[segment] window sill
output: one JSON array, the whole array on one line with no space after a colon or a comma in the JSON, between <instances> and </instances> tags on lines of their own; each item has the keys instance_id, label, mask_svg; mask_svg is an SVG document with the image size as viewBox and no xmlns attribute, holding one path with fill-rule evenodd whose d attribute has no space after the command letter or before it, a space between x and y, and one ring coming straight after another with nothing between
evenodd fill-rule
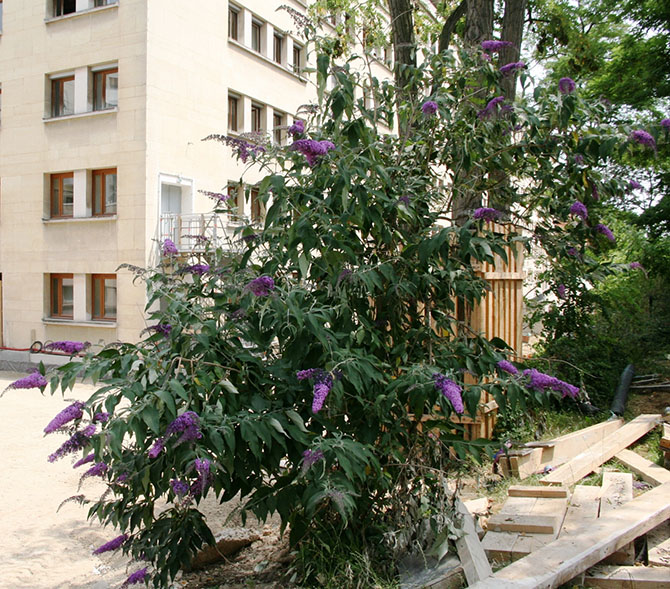
<instances>
[{"instance_id":1,"label":"window sill","mask_svg":"<svg viewBox=\"0 0 670 589\"><path fill-rule=\"evenodd\" d=\"M293 69L281 64L279 64L273 60L233 39L228 38L228 43L233 46L240 49L257 58L272 66L278 70L295 78L304 84L308 82L307 78L294 72Z\"/></svg>"},{"instance_id":2,"label":"window sill","mask_svg":"<svg viewBox=\"0 0 670 589\"><path fill-rule=\"evenodd\" d=\"M43 120L44 123L52 123L58 121L68 120L92 117L105 115L114 114L118 113L118 106L113 108L93 111L89 111L82 113L77 113L73 114L54 117L44 117Z\"/></svg>"},{"instance_id":3,"label":"window sill","mask_svg":"<svg viewBox=\"0 0 670 589\"><path fill-rule=\"evenodd\" d=\"M43 223L48 224L72 223L93 222L95 223L100 222L117 221L117 215L108 215L106 216L75 217L51 218L42 218Z\"/></svg>"},{"instance_id":4,"label":"window sill","mask_svg":"<svg viewBox=\"0 0 670 589\"><path fill-rule=\"evenodd\" d=\"M47 25L56 22L73 19L78 17L96 13L103 12L110 10L117 9L119 5L117 1L115 3L99 7L95 7L75 12L60 16L50 17L45 18L45 22Z\"/></svg>"},{"instance_id":5,"label":"window sill","mask_svg":"<svg viewBox=\"0 0 670 589\"><path fill-rule=\"evenodd\" d=\"M50 317L43 317L42 322L47 325L56 325L78 327L103 328L116 328L117 325L116 321L102 321L98 320L76 321L69 319L61 319Z\"/></svg>"}]
</instances>

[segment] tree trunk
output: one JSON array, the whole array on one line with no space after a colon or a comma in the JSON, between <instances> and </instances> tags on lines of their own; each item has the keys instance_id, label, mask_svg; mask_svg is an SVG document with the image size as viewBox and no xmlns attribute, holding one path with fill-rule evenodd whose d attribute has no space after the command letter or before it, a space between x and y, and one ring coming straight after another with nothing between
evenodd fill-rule
<instances>
[{"instance_id":1,"label":"tree trunk","mask_svg":"<svg viewBox=\"0 0 670 589\"><path fill-rule=\"evenodd\" d=\"M416 43L414 32L413 7L412 0L388 0L388 6L391 18L392 38L394 49L394 75L397 91L398 103L408 102L412 103L416 101L417 95L417 90L413 83L411 73L406 69L416 67L417 61ZM399 123L401 135L408 131L407 123L401 120Z\"/></svg>"},{"instance_id":2,"label":"tree trunk","mask_svg":"<svg viewBox=\"0 0 670 589\"><path fill-rule=\"evenodd\" d=\"M466 26L464 34L464 41L467 46L474 46L480 44L483 40L491 39L493 28L493 24L494 4L493 0L468 0L466 14Z\"/></svg>"},{"instance_id":3,"label":"tree trunk","mask_svg":"<svg viewBox=\"0 0 670 589\"><path fill-rule=\"evenodd\" d=\"M526 5L526 0L505 0L505 8L502 27L502 40L513 43L513 47L504 48L499 54L499 61L500 65L518 61L520 56L520 49L523 37L524 13ZM509 102L513 102L515 98L517 75L515 73L505 77L502 81L502 85L505 96Z\"/></svg>"}]
</instances>

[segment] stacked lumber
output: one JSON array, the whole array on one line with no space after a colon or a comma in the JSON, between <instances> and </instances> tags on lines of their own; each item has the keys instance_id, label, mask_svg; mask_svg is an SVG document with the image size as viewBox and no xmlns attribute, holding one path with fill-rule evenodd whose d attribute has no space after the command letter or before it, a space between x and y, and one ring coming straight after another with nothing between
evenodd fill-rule
<instances>
[{"instance_id":1,"label":"stacked lumber","mask_svg":"<svg viewBox=\"0 0 670 589\"><path fill-rule=\"evenodd\" d=\"M504 476L512 475L522 479L549 468L555 468L563 464L581 452L600 442L606 437L621 428L623 424L623 419L612 419L559 437L548 441L526 443L522 448L511 451L499 461Z\"/></svg>"},{"instance_id":2,"label":"stacked lumber","mask_svg":"<svg viewBox=\"0 0 670 589\"><path fill-rule=\"evenodd\" d=\"M660 447L664 454L664 465L666 468L670 468L670 424L664 422L662 437L660 443Z\"/></svg>"}]
</instances>

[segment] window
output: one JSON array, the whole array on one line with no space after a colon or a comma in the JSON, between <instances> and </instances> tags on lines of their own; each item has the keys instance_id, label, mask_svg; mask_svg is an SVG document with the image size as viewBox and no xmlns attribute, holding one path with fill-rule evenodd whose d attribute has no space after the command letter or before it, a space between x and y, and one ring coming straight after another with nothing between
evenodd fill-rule
<instances>
[{"instance_id":1,"label":"window","mask_svg":"<svg viewBox=\"0 0 670 589\"><path fill-rule=\"evenodd\" d=\"M262 23L256 20L252 20L251 29L251 48L255 51L260 53L261 51Z\"/></svg>"},{"instance_id":2,"label":"window","mask_svg":"<svg viewBox=\"0 0 670 589\"><path fill-rule=\"evenodd\" d=\"M239 130L238 122L239 120L238 116L239 116L238 108L239 104L239 97L228 95L228 130L236 132Z\"/></svg>"},{"instance_id":3,"label":"window","mask_svg":"<svg viewBox=\"0 0 670 589\"><path fill-rule=\"evenodd\" d=\"M273 117L273 129L274 140L276 144L281 144L282 142L283 129L282 128L284 125L284 115L278 112L274 112Z\"/></svg>"},{"instance_id":4,"label":"window","mask_svg":"<svg viewBox=\"0 0 670 589\"><path fill-rule=\"evenodd\" d=\"M75 77L72 75L51 79L51 96L52 116L56 117L74 114Z\"/></svg>"},{"instance_id":5,"label":"window","mask_svg":"<svg viewBox=\"0 0 670 589\"><path fill-rule=\"evenodd\" d=\"M301 72L303 64L302 63L302 52L303 48L298 44L294 42L293 49L293 68L294 72L299 74Z\"/></svg>"},{"instance_id":6,"label":"window","mask_svg":"<svg viewBox=\"0 0 670 589\"><path fill-rule=\"evenodd\" d=\"M93 216L115 215L117 211L117 171L115 167L111 169L98 170L92 171L92 212Z\"/></svg>"},{"instance_id":7,"label":"window","mask_svg":"<svg viewBox=\"0 0 670 589\"><path fill-rule=\"evenodd\" d=\"M92 318L95 320L115 320L117 312L117 298L116 275L112 274L95 274L91 276L92 298Z\"/></svg>"},{"instance_id":8,"label":"window","mask_svg":"<svg viewBox=\"0 0 670 589\"><path fill-rule=\"evenodd\" d=\"M119 0L95 0L94 3L94 7L100 7L109 5L113 4Z\"/></svg>"},{"instance_id":9,"label":"window","mask_svg":"<svg viewBox=\"0 0 670 589\"><path fill-rule=\"evenodd\" d=\"M109 69L93 72L93 111L109 109L118 106L118 67Z\"/></svg>"},{"instance_id":10,"label":"window","mask_svg":"<svg viewBox=\"0 0 670 589\"><path fill-rule=\"evenodd\" d=\"M69 217L73 217L74 191L74 174L70 172L66 173L51 174L50 179L50 210L52 218Z\"/></svg>"},{"instance_id":11,"label":"window","mask_svg":"<svg viewBox=\"0 0 670 589\"><path fill-rule=\"evenodd\" d=\"M262 106L256 104L252 104L251 109L251 132L257 132L261 131L262 127Z\"/></svg>"},{"instance_id":12,"label":"window","mask_svg":"<svg viewBox=\"0 0 670 589\"><path fill-rule=\"evenodd\" d=\"M51 293L50 314L52 317L69 319L73 319L73 311L74 307L73 302L74 297L73 274L50 274L50 295Z\"/></svg>"},{"instance_id":13,"label":"window","mask_svg":"<svg viewBox=\"0 0 670 589\"><path fill-rule=\"evenodd\" d=\"M273 58L276 63L281 64L282 62L282 57L284 40L283 36L275 33L274 36L274 51Z\"/></svg>"},{"instance_id":14,"label":"window","mask_svg":"<svg viewBox=\"0 0 670 589\"><path fill-rule=\"evenodd\" d=\"M228 37L238 42L239 38L239 9L230 5L228 13Z\"/></svg>"},{"instance_id":15,"label":"window","mask_svg":"<svg viewBox=\"0 0 670 589\"><path fill-rule=\"evenodd\" d=\"M54 6L54 16L61 16L72 13L76 12L76 0L53 0Z\"/></svg>"}]
</instances>

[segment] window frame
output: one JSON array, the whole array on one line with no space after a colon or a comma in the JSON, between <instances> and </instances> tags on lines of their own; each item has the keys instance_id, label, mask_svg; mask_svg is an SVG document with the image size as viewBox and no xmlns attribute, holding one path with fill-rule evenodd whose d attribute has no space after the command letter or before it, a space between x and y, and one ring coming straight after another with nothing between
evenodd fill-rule
<instances>
[{"instance_id":1,"label":"window frame","mask_svg":"<svg viewBox=\"0 0 670 589\"><path fill-rule=\"evenodd\" d=\"M239 110L240 98L236 95L228 94L228 131L239 132Z\"/></svg>"},{"instance_id":2,"label":"window frame","mask_svg":"<svg viewBox=\"0 0 670 589\"><path fill-rule=\"evenodd\" d=\"M251 132L262 132L263 130L262 123L263 125L263 105L255 103L252 103L251 108Z\"/></svg>"},{"instance_id":3,"label":"window frame","mask_svg":"<svg viewBox=\"0 0 670 589\"><path fill-rule=\"evenodd\" d=\"M251 186L249 190L250 190L250 219L252 223L262 222L263 218L263 207L261 202L259 198L259 186Z\"/></svg>"},{"instance_id":4,"label":"window frame","mask_svg":"<svg viewBox=\"0 0 670 589\"><path fill-rule=\"evenodd\" d=\"M74 7L71 11L65 12L65 3L69 0L53 0L52 4L53 10L53 17L60 17L68 15L77 12L76 7L76 0L70 0Z\"/></svg>"},{"instance_id":5,"label":"window frame","mask_svg":"<svg viewBox=\"0 0 670 589\"><path fill-rule=\"evenodd\" d=\"M64 319L73 319L74 315L74 284L72 284L73 291L72 302L73 314L67 314L63 313L63 280L68 279L73 281L74 275L71 273L51 273L49 276L49 286L50 290L49 307L50 311L49 316L53 318ZM54 294L56 294L56 305L57 309L54 309Z\"/></svg>"},{"instance_id":6,"label":"window frame","mask_svg":"<svg viewBox=\"0 0 670 589\"><path fill-rule=\"evenodd\" d=\"M73 218L74 214L74 172L63 172L59 173L51 173L49 176L49 212L50 218ZM72 179L72 214L63 214L63 180L67 178ZM55 208L54 206L56 198L54 194L54 180L58 180L58 190L57 205ZM56 208L57 213L53 214Z\"/></svg>"},{"instance_id":7,"label":"window frame","mask_svg":"<svg viewBox=\"0 0 670 589\"><path fill-rule=\"evenodd\" d=\"M299 44L294 42L293 47L293 69L294 73L300 75L303 67L302 63L303 59L302 60L303 50L303 46Z\"/></svg>"},{"instance_id":8,"label":"window frame","mask_svg":"<svg viewBox=\"0 0 670 589\"><path fill-rule=\"evenodd\" d=\"M274 140L277 145L281 145L283 140L282 133L283 129L281 128L285 126L285 114L274 110L273 115L273 136Z\"/></svg>"},{"instance_id":9,"label":"window frame","mask_svg":"<svg viewBox=\"0 0 670 589\"><path fill-rule=\"evenodd\" d=\"M51 86L51 116L54 118L68 116L75 114L74 102L75 82L75 78L74 74L66 74L66 75L54 77L50 77ZM72 112L64 112L64 84L67 82L72 82L73 86L73 97Z\"/></svg>"},{"instance_id":10,"label":"window frame","mask_svg":"<svg viewBox=\"0 0 670 589\"><path fill-rule=\"evenodd\" d=\"M282 60L283 51L285 39L283 35L275 31L273 38L273 58L274 62L280 65L283 63Z\"/></svg>"},{"instance_id":11,"label":"window frame","mask_svg":"<svg viewBox=\"0 0 670 589\"><path fill-rule=\"evenodd\" d=\"M118 293L118 287L116 283L117 279L116 274L91 274L91 316L93 320L102 321L116 321L118 312L118 302L114 309L114 315L105 315L105 295L106 281L110 281L113 280L115 284L114 287ZM100 309L96 309L96 305L95 302L97 289L99 289L100 295ZM100 310L100 314L96 313Z\"/></svg>"},{"instance_id":12,"label":"window frame","mask_svg":"<svg viewBox=\"0 0 670 589\"><path fill-rule=\"evenodd\" d=\"M250 46L252 50L258 53L262 53L262 32L264 23L254 18L253 17L251 24L251 33Z\"/></svg>"},{"instance_id":13,"label":"window frame","mask_svg":"<svg viewBox=\"0 0 670 589\"><path fill-rule=\"evenodd\" d=\"M92 111L96 112L118 108L118 65L103 69L97 69L92 71L93 84L92 85ZM117 84L117 103L109 106L107 101L108 77L112 74L116 74ZM102 82L101 96L100 97L101 102L98 104L98 85Z\"/></svg>"},{"instance_id":14,"label":"window frame","mask_svg":"<svg viewBox=\"0 0 670 589\"><path fill-rule=\"evenodd\" d=\"M228 38L233 40L239 42L239 25L240 9L232 4L229 4L228 15Z\"/></svg>"},{"instance_id":15,"label":"window frame","mask_svg":"<svg viewBox=\"0 0 670 589\"><path fill-rule=\"evenodd\" d=\"M114 205L114 211L110 212L107 211L107 202L106 177L113 175L118 179L117 168L107 168L105 169L99 169L91 171L91 213L93 217L112 216L117 214L117 206L118 186L117 184ZM96 194L96 177L100 176L100 185L101 195ZM99 199L100 207L99 213L97 207Z\"/></svg>"}]
</instances>

